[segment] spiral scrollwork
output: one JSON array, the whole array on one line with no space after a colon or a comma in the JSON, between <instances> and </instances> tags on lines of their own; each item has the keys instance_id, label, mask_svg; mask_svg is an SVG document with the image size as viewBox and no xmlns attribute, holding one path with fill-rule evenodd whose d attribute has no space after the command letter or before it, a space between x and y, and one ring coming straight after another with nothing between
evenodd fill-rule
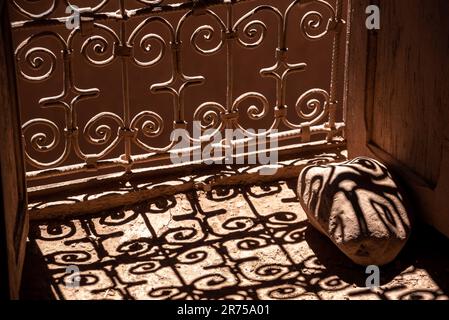
<instances>
[{"instance_id":1,"label":"spiral scrollwork","mask_svg":"<svg viewBox=\"0 0 449 320\"><path fill-rule=\"evenodd\" d=\"M325 7L329 13L329 15L326 15L321 12L313 10L307 12L302 18L300 22L300 30L303 35L309 40L318 40L324 37L329 32L328 25L328 21L336 19L335 15L336 15L334 8L330 4L325 1L318 0L317 3Z\"/></svg>"},{"instance_id":2,"label":"spiral scrollwork","mask_svg":"<svg viewBox=\"0 0 449 320\"><path fill-rule=\"evenodd\" d=\"M227 111L221 104L214 102L207 102L202 104L195 110L194 114L193 119L195 123L199 123L202 131L214 129L221 130L223 124L221 120L221 114Z\"/></svg>"},{"instance_id":3,"label":"spiral scrollwork","mask_svg":"<svg viewBox=\"0 0 449 320\"><path fill-rule=\"evenodd\" d=\"M154 65L161 61L165 55L167 46L167 42L163 36L152 32L143 32L149 25L157 23L167 28L170 34L170 41L174 41L174 30L172 25L165 18L158 16L152 16L142 21L131 33L126 44L134 49L133 60L138 66L145 67L149 67ZM144 55L146 59L142 59Z\"/></svg>"},{"instance_id":4,"label":"spiral scrollwork","mask_svg":"<svg viewBox=\"0 0 449 320\"><path fill-rule=\"evenodd\" d=\"M243 35L246 37L248 41L246 41L239 37L238 41L242 45L246 47L256 47L260 45L263 41L265 39L266 33L268 29L267 25L263 22L259 20L254 20L249 22L244 26L243 31Z\"/></svg>"},{"instance_id":5,"label":"spiral scrollwork","mask_svg":"<svg viewBox=\"0 0 449 320\"><path fill-rule=\"evenodd\" d=\"M123 128L123 120L117 115L111 112L103 112L98 114L89 120L84 127L83 132L83 136L90 144L103 147L102 151L94 155L87 155L82 152L77 138L75 141L75 150L80 158L87 160L88 156L94 159L100 159L107 155L121 141L122 137L120 134L120 129ZM114 132L112 125L116 125L116 131ZM105 121L102 124L101 121Z\"/></svg>"},{"instance_id":6,"label":"spiral scrollwork","mask_svg":"<svg viewBox=\"0 0 449 320\"><path fill-rule=\"evenodd\" d=\"M238 43L244 47L249 48L254 48L260 45L265 40L268 27L266 23L258 19L253 19L248 22L241 29L241 25L250 18L259 12L266 11L274 13L277 18L279 23L278 27L280 32L284 18L282 13L275 7L268 5L262 5L255 8L244 15L233 25L233 30L237 32L238 36Z\"/></svg>"},{"instance_id":7,"label":"spiral scrollwork","mask_svg":"<svg viewBox=\"0 0 449 320\"><path fill-rule=\"evenodd\" d=\"M221 18L215 12L210 10L206 10L205 13L208 17L212 17L216 24L218 24L218 27L214 27L210 24L206 24L199 27L194 30L190 38L190 42L193 48L199 53L203 55L209 55L218 52L222 47L224 43L224 39L223 35L226 29L226 26ZM190 10L180 19L177 25L175 32L175 41L179 44L181 41L181 32L185 23L190 17L194 15L194 11ZM214 47L207 49L203 48L204 42L208 43L213 45L215 36L218 32L216 31L218 30L222 31L220 33L221 37L217 40L218 44Z\"/></svg>"},{"instance_id":8,"label":"spiral scrollwork","mask_svg":"<svg viewBox=\"0 0 449 320\"><path fill-rule=\"evenodd\" d=\"M327 30L326 29L322 30L324 25L323 21L324 19L322 13L315 11L310 11L303 16L300 23L301 29L302 34L306 37L311 40L316 40L322 37L326 34Z\"/></svg>"},{"instance_id":9,"label":"spiral scrollwork","mask_svg":"<svg viewBox=\"0 0 449 320\"><path fill-rule=\"evenodd\" d=\"M29 50L25 55L25 60L28 66L32 68L36 72L42 73L39 75L33 76L29 73L26 73L22 68L19 73L26 79L32 81L43 81L50 77L53 72L54 72L56 63L56 56L50 49L40 47L36 47Z\"/></svg>"},{"instance_id":10,"label":"spiral scrollwork","mask_svg":"<svg viewBox=\"0 0 449 320\"><path fill-rule=\"evenodd\" d=\"M103 112L91 118L85 126L83 132L88 142L94 145L104 145L110 143L114 133L110 125L104 124L98 125L98 122L106 120L106 119L111 120L119 127L117 128L123 127L123 122L121 118L117 115L113 113L109 112ZM116 135L116 142L119 135Z\"/></svg>"},{"instance_id":11,"label":"spiral scrollwork","mask_svg":"<svg viewBox=\"0 0 449 320\"><path fill-rule=\"evenodd\" d=\"M146 137L153 138L160 136L164 129L164 122L161 116L154 112L150 111L142 111L134 117L131 123L130 127L134 130L143 133ZM145 119L140 127L138 124Z\"/></svg>"},{"instance_id":12,"label":"spiral scrollwork","mask_svg":"<svg viewBox=\"0 0 449 320\"><path fill-rule=\"evenodd\" d=\"M86 39L81 46L81 52L84 57L92 64L98 66L103 66L107 65L113 61L115 57L114 44L121 43L115 32L110 28L106 26L101 24L95 23L94 25L99 31L94 35Z\"/></svg>"},{"instance_id":13,"label":"spiral scrollwork","mask_svg":"<svg viewBox=\"0 0 449 320\"><path fill-rule=\"evenodd\" d=\"M138 146L145 150L149 152L164 152L171 149L175 142L175 141L170 142L168 145L162 148L158 148L150 146L144 142L137 136L140 131L145 137L150 138L154 138L158 137L163 133L164 129L164 122L162 117L158 114L152 111L147 110L139 113L131 120L130 127L133 132L135 132L134 141Z\"/></svg>"},{"instance_id":14,"label":"spiral scrollwork","mask_svg":"<svg viewBox=\"0 0 449 320\"><path fill-rule=\"evenodd\" d=\"M56 160L49 162L41 162L31 156L30 151L49 154L59 146L61 142L61 130L53 121L42 118L36 118L26 122L22 126L22 130L25 140L25 155L27 162L37 168L43 169L57 166L64 162L68 155L70 147L70 142L68 139L64 139L65 144L63 152ZM27 148L31 147L31 151ZM36 133L29 133L38 131Z\"/></svg>"},{"instance_id":15,"label":"spiral scrollwork","mask_svg":"<svg viewBox=\"0 0 449 320\"><path fill-rule=\"evenodd\" d=\"M298 116L307 121L312 125L314 125L318 123L324 119L328 112L329 100L329 96L328 92L322 89L315 88L317 89L311 89L303 93L297 100L295 105L295 109Z\"/></svg>"},{"instance_id":16,"label":"spiral scrollwork","mask_svg":"<svg viewBox=\"0 0 449 320\"><path fill-rule=\"evenodd\" d=\"M59 143L61 136L60 131L58 127L54 122L47 119L37 118L38 119L33 119L25 123L22 128L24 134L25 136L32 126L43 126L50 130L50 134L43 131L37 133L33 135L30 140L33 149L38 152L48 152L54 150Z\"/></svg>"},{"instance_id":17,"label":"spiral scrollwork","mask_svg":"<svg viewBox=\"0 0 449 320\"><path fill-rule=\"evenodd\" d=\"M20 43L15 50L15 56L17 60L17 68L20 75L25 79L29 81L44 81L51 77L55 71L58 57L54 50L36 44L39 40L48 39L55 40L60 47L60 49L66 49L67 45L60 35L52 32L47 32L45 31L31 36Z\"/></svg>"},{"instance_id":18,"label":"spiral scrollwork","mask_svg":"<svg viewBox=\"0 0 449 320\"><path fill-rule=\"evenodd\" d=\"M164 39L159 35L150 33L143 36L140 40L138 48L144 52L155 56L146 61L139 60L134 54L134 60L136 64L142 67L148 67L153 65L159 62L163 57L165 53L166 47L166 43Z\"/></svg>"},{"instance_id":19,"label":"spiral scrollwork","mask_svg":"<svg viewBox=\"0 0 449 320\"><path fill-rule=\"evenodd\" d=\"M239 111L239 107L245 100L250 99L255 99L262 104L258 106L254 104L249 106L246 112L250 120L258 120L264 118L268 114L269 110L269 103L266 97L262 94L255 92L247 92L238 97L235 101L232 107L232 110L237 112ZM278 126L280 121L276 117L273 121L269 129L260 133L257 133L253 130L244 128L240 123L236 123L236 127L242 131L246 136L254 138L255 137L265 137L269 135Z\"/></svg>"},{"instance_id":20,"label":"spiral scrollwork","mask_svg":"<svg viewBox=\"0 0 449 320\"><path fill-rule=\"evenodd\" d=\"M251 105L248 107L247 112L248 117L252 120L258 120L265 117L269 110L269 103L267 99L263 94L256 92L247 92L238 97L235 101L232 108L235 112L239 110L239 105L244 101L248 99L254 99L258 100L261 104L261 106Z\"/></svg>"},{"instance_id":21,"label":"spiral scrollwork","mask_svg":"<svg viewBox=\"0 0 449 320\"><path fill-rule=\"evenodd\" d=\"M195 50L199 53L205 55L209 55L218 52L222 47L224 43L223 38L221 38L216 46L210 49L205 49L199 44L201 39L204 42L210 43L213 42L214 35L216 32L214 28L210 25L204 25L199 27L193 32L191 37L190 42Z\"/></svg>"}]
</instances>

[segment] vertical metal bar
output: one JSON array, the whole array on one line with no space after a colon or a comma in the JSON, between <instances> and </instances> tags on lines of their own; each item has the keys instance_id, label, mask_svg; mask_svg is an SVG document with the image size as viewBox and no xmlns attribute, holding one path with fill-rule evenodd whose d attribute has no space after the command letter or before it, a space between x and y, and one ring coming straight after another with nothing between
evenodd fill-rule
<instances>
[{"instance_id":1,"label":"vertical metal bar","mask_svg":"<svg viewBox=\"0 0 449 320\"><path fill-rule=\"evenodd\" d=\"M222 120L225 122L224 129L233 129L234 126L233 121L234 118L229 116L233 111L232 109L234 101L233 93L234 85L234 77L233 52L234 42L236 38L236 31L233 27L233 5L232 1L226 1L226 29L225 33L226 49L226 66L227 70L226 75L226 110L227 116ZM225 152L226 152L225 157L231 161L232 155L234 152L234 147L232 143L232 137L225 132L225 138L224 142Z\"/></svg>"},{"instance_id":2,"label":"vertical metal bar","mask_svg":"<svg viewBox=\"0 0 449 320\"><path fill-rule=\"evenodd\" d=\"M233 101L233 89L234 81L233 76L234 72L233 67L233 56L232 52L233 46L233 41L235 38L235 32L232 25L233 23L233 10L232 3L229 1L227 4L227 19L226 42L227 78L226 107L228 112L231 112Z\"/></svg>"},{"instance_id":3,"label":"vertical metal bar","mask_svg":"<svg viewBox=\"0 0 449 320\"><path fill-rule=\"evenodd\" d=\"M335 17L336 21L334 21L335 25L333 42L332 49L331 79L330 87L330 91L329 120L328 127L333 130L329 134L327 138L328 141L332 140L333 136L333 131L335 128L337 108L339 103L337 99L337 95L340 57L340 47L341 31L340 26L342 22L341 17L343 9L343 0L336 0L335 13Z\"/></svg>"},{"instance_id":4,"label":"vertical metal bar","mask_svg":"<svg viewBox=\"0 0 449 320\"><path fill-rule=\"evenodd\" d=\"M181 73L181 60L180 51L182 43L180 39L175 39L175 42L171 46L172 53L173 75L172 79L174 82L179 79L182 78ZM184 118L185 120L184 111L184 101L182 98L182 87L179 87L179 90L174 93L174 120L176 124L184 124Z\"/></svg>"},{"instance_id":5,"label":"vertical metal bar","mask_svg":"<svg viewBox=\"0 0 449 320\"><path fill-rule=\"evenodd\" d=\"M66 119L65 138L69 144L73 146L75 153L82 158L82 154L78 142L79 136L78 125L78 121L76 111L74 105L71 104L70 110L65 112L66 114ZM65 94L69 91L73 90L73 82L72 65L73 51L71 48L67 48L67 49L63 51L63 62L64 84L63 84Z\"/></svg>"},{"instance_id":6,"label":"vertical metal bar","mask_svg":"<svg viewBox=\"0 0 449 320\"><path fill-rule=\"evenodd\" d=\"M125 150L124 159L127 163L125 170L126 170L126 173L131 173L132 164L131 151L131 144L130 111L129 91L128 70L128 55L123 51L126 44L126 19L123 19L120 23L120 45L121 49L120 55L122 67L122 78L123 100L123 116L124 128L122 128L124 136ZM122 17L126 18L126 13L125 0L120 0L120 9Z\"/></svg>"}]
</instances>

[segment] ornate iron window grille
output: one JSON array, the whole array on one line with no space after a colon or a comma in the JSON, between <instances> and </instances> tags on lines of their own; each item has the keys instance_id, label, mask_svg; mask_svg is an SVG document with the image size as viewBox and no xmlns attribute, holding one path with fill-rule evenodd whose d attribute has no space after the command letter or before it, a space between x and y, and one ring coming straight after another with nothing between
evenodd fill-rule
<instances>
[{"instance_id":1,"label":"ornate iron window grille","mask_svg":"<svg viewBox=\"0 0 449 320\"><path fill-rule=\"evenodd\" d=\"M39 108L62 109L64 113L64 123L57 123L49 119L38 117L24 121L23 128L26 161L28 166L27 179L38 185L47 178L59 177L69 181L74 174L85 173L93 177L109 169L131 172L135 166L169 159L175 143L171 141L165 146L154 148L141 138L158 139L167 124L155 110L146 110L136 113L131 108L128 74L130 68L150 68L160 63L167 55L171 56L171 77L149 85L151 92L171 94L173 103L173 128L187 128L184 93L194 86L201 86L206 78L201 75L190 76L184 73L182 55L187 46L201 56L210 56L223 51L226 63L226 94L225 103L207 100L195 109L193 119L201 122L201 130L212 129L219 131L230 128L239 128L252 137L256 136L239 121L241 103L250 98L261 104L247 109L246 116L255 121L267 117L269 110L273 110L273 118L265 135L270 138L274 129L287 128L276 133L278 140L295 140L287 146L303 150L318 147L333 147L344 143L344 121L338 121L337 115L343 104L338 100L339 92L338 80L343 68L341 41L345 33L343 16L345 0L302 0L290 1L287 9L282 11L275 4L263 4L254 0L196 0L177 3L159 0L136 0L142 7L129 8L120 0L116 11L101 10L114 1L102 0L95 7L80 8L80 25L64 35L53 29L64 25L70 17L57 15L58 5L70 5L72 1L38 1L49 5L41 12L28 10L23 0L13 0L9 10L24 19L12 19L13 33L22 30L33 32L17 44L15 52L18 79L31 85L44 82L55 75L57 68L62 79L62 92L55 96L44 96L39 101ZM314 9L304 13L300 22L301 35L310 42L332 37L331 64L329 89L313 88L302 93L294 106L287 105L287 77L302 71L309 66L303 61L291 63L288 55L287 34L293 9L314 3ZM100 68L119 62L121 67L118 79L123 90L122 115L105 109L92 117L81 129L78 119L76 104L85 99L98 96L99 88L81 88L77 86L73 61L81 57L91 65ZM261 69L260 76L273 79L275 84L275 104L271 105L264 94L252 91L236 96L234 92L234 56L236 47L248 49L256 48L263 43L267 30L277 28L275 64ZM195 29L190 37L190 43L183 42L180 37L187 21L198 16L209 16L217 25L205 24ZM62 144L62 152L53 161L44 161L31 154L49 154ZM81 137L93 145L103 147L98 153L85 153L79 143ZM234 6L244 2L254 3L250 10L236 18ZM274 15L278 25L268 25L255 17L262 12ZM55 51L38 42L43 39L58 43L60 51ZM218 36L217 46L205 48L198 40L208 41ZM181 12L180 18L173 22L163 16L172 12ZM241 143L246 145L252 141L224 141L223 148L230 144L232 148ZM111 158L112 150L123 143L123 154ZM154 25L167 30L169 37L151 31ZM289 112L295 112L301 122L293 123L287 116ZM151 57L145 61L135 55L137 49ZM78 159L77 163L66 165L67 159L74 156ZM118 29L107 24L111 21L118 24ZM225 14L218 14L215 8L221 8ZM137 20L131 31L128 25ZM112 125L117 126L117 132L113 131ZM136 146L141 153L133 152ZM188 151L195 152L195 146Z\"/></svg>"}]
</instances>

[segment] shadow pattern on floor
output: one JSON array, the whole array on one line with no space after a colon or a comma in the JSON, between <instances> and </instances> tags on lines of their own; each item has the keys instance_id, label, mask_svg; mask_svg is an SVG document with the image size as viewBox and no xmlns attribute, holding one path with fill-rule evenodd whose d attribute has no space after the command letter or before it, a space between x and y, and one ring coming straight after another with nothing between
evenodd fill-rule
<instances>
[{"instance_id":1,"label":"shadow pattern on floor","mask_svg":"<svg viewBox=\"0 0 449 320\"><path fill-rule=\"evenodd\" d=\"M295 194L296 181L289 181L250 186L220 187L207 192L195 190L169 197L155 199L130 207L69 220L32 223L23 280L22 297L26 299L285 299L446 299L449 291L449 259L443 252L447 252L448 242L431 231L420 231L420 236L415 235L396 261L381 269L381 288L365 288L366 273L364 268L353 264L327 239L312 228L308 223ZM426 243L431 244L434 251L427 250ZM417 241L425 237L426 241Z\"/></svg>"}]
</instances>

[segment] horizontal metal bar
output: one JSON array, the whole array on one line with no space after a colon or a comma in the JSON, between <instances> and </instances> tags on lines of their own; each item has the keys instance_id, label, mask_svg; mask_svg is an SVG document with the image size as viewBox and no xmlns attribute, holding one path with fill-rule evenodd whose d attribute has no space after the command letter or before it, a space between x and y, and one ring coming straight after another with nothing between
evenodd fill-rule
<instances>
[{"instance_id":1,"label":"horizontal metal bar","mask_svg":"<svg viewBox=\"0 0 449 320\"><path fill-rule=\"evenodd\" d=\"M172 165L164 165L134 169L131 175L121 172L114 173L79 179L37 186L28 188L28 192L32 198L32 201L36 202L40 199L45 200L46 196L51 195L56 195L60 192L67 192L74 194L79 190L100 185L122 182L123 179L137 181L144 178L149 182L156 177L166 177L173 174L179 177L189 175L196 169L200 168L203 173L209 171L214 172L218 168L223 168L227 165L215 165L206 166L200 161L192 161L184 164ZM346 141L336 141L331 143L323 141L311 142L306 145L302 144L294 144L278 148L279 156L281 162L301 158L314 158L319 154L331 152L340 152L346 148ZM245 168L250 166L253 167L262 167L262 165L239 165L239 167ZM266 151L270 152L270 148ZM241 157L241 154L236 157Z\"/></svg>"},{"instance_id":2,"label":"horizontal metal bar","mask_svg":"<svg viewBox=\"0 0 449 320\"><path fill-rule=\"evenodd\" d=\"M28 181L32 181L56 177L59 177L77 173L84 173L94 171L98 172L102 170L128 166L130 164L120 157L106 160L99 160L96 164L95 171L86 164L79 164L28 172L26 176ZM190 148L173 150L163 153L151 153L131 156L132 165L149 163L157 161L169 160L172 153L183 153L183 152L192 154L199 149L195 146ZM300 130L289 130L291 131L279 132L268 136L268 139L277 138L280 142L286 139L301 138L303 134ZM327 134L333 130L322 125L311 127L311 134ZM241 145L248 147L253 145L258 142L245 139L241 139L239 140L234 140L231 142L234 146ZM327 143L324 141L317 141L306 143L294 144L295 148L309 147ZM342 130L346 124L337 122L336 126L337 130ZM271 150L263 150L263 152L268 152ZM283 149L280 146L278 150ZM211 159L202 159L206 161Z\"/></svg>"},{"instance_id":3,"label":"horizontal metal bar","mask_svg":"<svg viewBox=\"0 0 449 320\"><path fill-rule=\"evenodd\" d=\"M20 29L45 27L58 26L65 25L71 18L69 15L64 17L59 17L42 19L38 19L18 21L12 22L11 25L12 29ZM124 16L118 12L106 12L102 13L94 13L89 16L95 21L116 20L123 20Z\"/></svg>"},{"instance_id":4,"label":"horizontal metal bar","mask_svg":"<svg viewBox=\"0 0 449 320\"><path fill-rule=\"evenodd\" d=\"M122 12L119 10L115 12L87 13L83 13L82 17L90 18L95 22L109 20L124 21L134 17L143 17L151 15L179 11L194 10L197 6L197 2L193 1L188 2L183 2L172 4L165 4L153 5L149 4L145 7L129 10ZM73 17L70 16L63 16L65 17L43 18L11 22L11 26L13 29L22 28L31 28L64 25ZM205 8L227 4L233 4L245 2L251 2L257 0L209 0L201 2Z\"/></svg>"}]
</instances>

